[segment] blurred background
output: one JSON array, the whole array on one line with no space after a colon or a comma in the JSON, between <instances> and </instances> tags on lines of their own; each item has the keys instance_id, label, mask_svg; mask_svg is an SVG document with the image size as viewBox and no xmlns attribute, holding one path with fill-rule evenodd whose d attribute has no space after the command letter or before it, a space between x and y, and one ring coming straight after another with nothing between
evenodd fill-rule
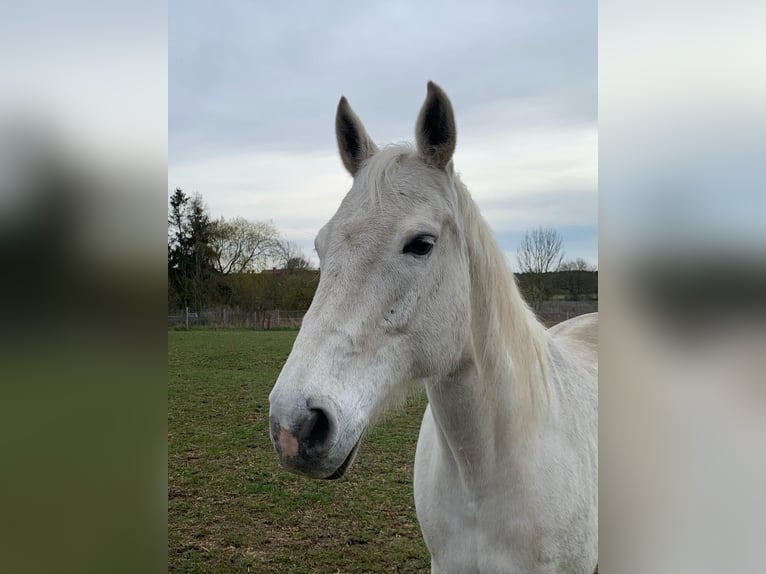
<instances>
[{"instance_id":1,"label":"blurred background","mask_svg":"<svg viewBox=\"0 0 766 574\"><path fill-rule=\"evenodd\" d=\"M763 485L766 478L766 227L766 161L766 91L765 44L761 28L766 18L763 3L738 1L728 4L677 2L603 2L599 4L600 362L600 571L628 573L762 571L759 557L766 530Z\"/></svg>"},{"instance_id":2,"label":"blurred background","mask_svg":"<svg viewBox=\"0 0 766 574\"><path fill-rule=\"evenodd\" d=\"M151 2L7 4L0 24L0 247L2 251L3 335L0 372L0 509L0 570L11 572L140 572L166 569L166 244L168 198L177 184L168 180L168 6ZM601 573L761 571L760 552L766 529L765 323L766 264L764 220L766 62L763 30L766 14L762 3L739 0L725 4L674 2L601 2L598 7L599 248L598 255L601 326ZM483 71L488 75L505 75L524 53L511 53ZM493 34L523 34L524 24L493 26ZM355 99L364 118L376 115L362 92ZM409 133L395 129L393 140Z\"/></svg>"},{"instance_id":3,"label":"blurred background","mask_svg":"<svg viewBox=\"0 0 766 574\"><path fill-rule=\"evenodd\" d=\"M165 278L164 254L167 142L167 6L156 2L75 2L3 3L0 33L0 234L2 310L0 360L0 570L6 572L146 572L165 568L166 397Z\"/></svg>"}]
</instances>

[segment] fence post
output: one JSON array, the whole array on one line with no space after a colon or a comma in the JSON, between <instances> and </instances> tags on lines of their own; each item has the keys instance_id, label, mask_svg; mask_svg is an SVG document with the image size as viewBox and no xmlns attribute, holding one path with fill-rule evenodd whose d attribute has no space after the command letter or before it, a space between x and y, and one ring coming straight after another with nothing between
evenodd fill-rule
<instances>
[{"instance_id":1,"label":"fence post","mask_svg":"<svg viewBox=\"0 0 766 574\"><path fill-rule=\"evenodd\" d=\"M227 325L227 309L225 306L223 309L223 324L225 328Z\"/></svg>"},{"instance_id":2,"label":"fence post","mask_svg":"<svg viewBox=\"0 0 766 574\"><path fill-rule=\"evenodd\" d=\"M280 327L280 313L279 309L276 309L276 317L275 321L276 325L276 329Z\"/></svg>"},{"instance_id":3,"label":"fence post","mask_svg":"<svg viewBox=\"0 0 766 574\"><path fill-rule=\"evenodd\" d=\"M189 310L187 305L185 308L185 320L186 328L188 331L189 327Z\"/></svg>"}]
</instances>

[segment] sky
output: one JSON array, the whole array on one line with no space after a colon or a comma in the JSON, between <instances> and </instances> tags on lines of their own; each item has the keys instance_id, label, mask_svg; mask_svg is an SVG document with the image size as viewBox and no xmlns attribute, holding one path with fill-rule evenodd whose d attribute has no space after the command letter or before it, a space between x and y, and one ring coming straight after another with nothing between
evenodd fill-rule
<instances>
[{"instance_id":1,"label":"sky","mask_svg":"<svg viewBox=\"0 0 766 574\"><path fill-rule=\"evenodd\" d=\"M454 163L514 268L516 250L527 229L553 226L562 236L566 259L581 258L598 265L597 2L506 1L468 2L307 2L258 3L242 1L203 2L196 0L169 4L169 108L168 195L176 188L203 195L213 217L270 220L316 264L312 239L333 214L352 183L338 156L333 123L339 97L344 94L378 145L414 140L415 121L426 94L426 81L433 80L446 91L455 109L458 137Z\"/></svg>"}]
</instances>

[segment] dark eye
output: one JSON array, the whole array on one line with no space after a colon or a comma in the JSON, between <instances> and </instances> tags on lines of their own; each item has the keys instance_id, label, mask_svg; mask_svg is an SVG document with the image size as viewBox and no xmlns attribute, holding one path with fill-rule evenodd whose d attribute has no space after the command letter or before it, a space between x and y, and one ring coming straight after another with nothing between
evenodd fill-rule
<instances>
[{"instance_id":1,"label":"dark eye","mask_svg":"<svg viewBox=\"0 0 766 574\"><path fill-rule=\"evenodd\" d=\"M429 254L434 246L435 238L428 235L419 235L404 246L402 253L406 254L411 253L417 256L424 256Z\"/></svg>"}]
</instances>

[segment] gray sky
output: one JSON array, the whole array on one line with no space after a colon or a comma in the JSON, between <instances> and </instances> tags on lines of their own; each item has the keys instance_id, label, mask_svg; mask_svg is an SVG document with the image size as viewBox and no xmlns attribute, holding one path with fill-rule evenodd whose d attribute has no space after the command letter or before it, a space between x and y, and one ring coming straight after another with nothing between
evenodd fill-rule
<instances>
[{"instance_id":1,"label":"gray sky","mask_svg":"<svg viewBox=\"0 0 766 574\"><path fill-rule=\"evenodd\" d=\"M457 116L458 138L455 165L515 267L514 253L525 231L538 225L553 226L562 234L567 258L581 257L597 265L597 8L595 2L558 3L546 1L446 2L292 2L274 3L186 1L169 4L169 188L201 193L215 216L270 220L314 261L313 236L335 210L352 183L335 151L334 116L339 97L345 94L377 144L413 140L414 124L430 79L440 84L451 98Z\"/></svg>"}]
</instances>

